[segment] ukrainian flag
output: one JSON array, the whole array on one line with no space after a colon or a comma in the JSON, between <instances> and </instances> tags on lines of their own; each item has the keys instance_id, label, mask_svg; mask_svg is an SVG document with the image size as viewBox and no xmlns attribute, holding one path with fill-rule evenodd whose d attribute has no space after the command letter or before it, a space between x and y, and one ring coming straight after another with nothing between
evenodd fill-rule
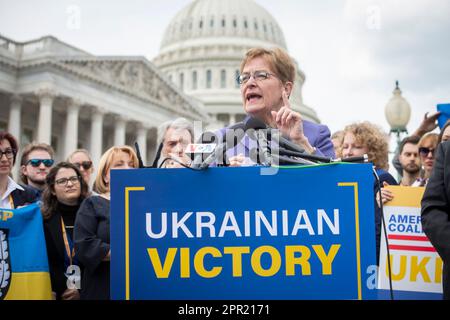
<instances>
[{"instance_id":1,"label":"ukrainian flag","mask_svg":"<svg viewBox=\"0 0 450 320\"><path fill-rule=\"evenodd\" d=\"M19 209L0 209L0 300L43 300L52 299L51 283L49 271L42 217L39 206L36 203Z\"/></svg>"}]
</instances>

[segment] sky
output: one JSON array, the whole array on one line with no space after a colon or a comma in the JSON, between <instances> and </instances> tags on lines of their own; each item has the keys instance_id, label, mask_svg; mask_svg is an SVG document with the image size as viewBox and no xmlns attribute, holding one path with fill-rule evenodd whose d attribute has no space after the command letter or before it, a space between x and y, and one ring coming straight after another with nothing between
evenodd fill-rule
<instances>
[{"instance_id":1,"label":"sky","mask_svg":"<svg viewBox=\"0 0 450 320\"><path fill-rule=\"evenodd\" d=\"M306 77L303 93L304 103L315 109L321 121L334 132L353 122L368 120L381 126L386 131L390 130L383 110L391 98L397 79L404 97L411 105L411 118L407 131L412 132L417 128L426 112L435 113L437 103L450 103L450 43L448 39L450 32L450 0L280 0L254 0L274 16L284 33L289 53L295 58ZM144 56L150 60L157 56L165 29L174 16L192 0L38 0L0 0L0 34L16 41L27 41L47 35L52 35L65 42L96 55Z\"/></svg>"}]
</instances>

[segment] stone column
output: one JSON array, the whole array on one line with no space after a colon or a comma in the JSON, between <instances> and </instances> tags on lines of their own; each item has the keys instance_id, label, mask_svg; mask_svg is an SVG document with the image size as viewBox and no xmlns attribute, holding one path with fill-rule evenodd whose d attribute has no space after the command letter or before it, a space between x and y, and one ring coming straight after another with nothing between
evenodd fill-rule
<instances>
[{"instance_id":1,"label":"stone column","mask_svg":"<svg viewBox=\"0 0 450 320\"><path fill-rule=\"evenodd\" d=\"M137 128L138 129L137 134L137 143L138 143L141 156L144 165L148 165L146 164L147 148L147 136L148 128L143 124L139 124Z\"/></svg>"},{"instance_id":2,"label":"stone column","mask_svg":"<svg viewBox=\"0 0 450 320\"><path fill-rule=\"evenodd\" d=\"M77 100L70 99L67 107L66 122L66 126L64 152L64 159L77 149L78 145L78 132L79 112L81 105L81 101Z\"/></svg>"},{"instance_id":3,"label":"stone column","mask_svg":"<svg viewBox=\"0 0 450 320\"><path fill-rule=\"evenodd\" d=\"M21 128L21 112L23 99L18 95L13 95L11 98L10 112L9 119L8 128L8 132L12 134L18 141L18 142L20 146Z\"/></svg>"},{"instance_id":4,"label":"stone column","mask_svg":"<svg viewBox=\"0 0 450 320\"><path fill-rule=\"evenodd\" d=\"M117 146L121 146L125 145L126 131L126 119L122 116L117 115L115 119L114 139L114 145Z\"/></svg>"},{"instance_id":5,"label":"stone column","mask_svg":"<svg viewBox=\"0 0 450 320\"><path fill-rule=\"evenodd\" d=\"M18 95L13 95L11 98L10 110L8 126L8 132L12 134L16 138L19 145L19 153L16 157L16 163L13 168L12 173L14 180L19 181L19 173L21 153L21 112L23 99Z\"/></svg>"},{"instance_id":6,"label":"stone column","mask_svg":"<svg viewBox=\"0 0 450 320\"><path fill-rule=\"evenodd\" d=\"M92 112L91 126L90 149L91 156L94 164L95 168L98 168L98 164L103 152L103 124L104 116L107 110L100 108L94 108Z\"/></svg>"},{"instance_id":7,"label":"stone column","mask_svg":"<svg viewBox=\"0 0 450 320\"><path fill-rule=\"evenodd\" d=\"M42 143L46 143L51 145L52 120L52 107L54 99L56 94L53 90L47 89L42 89L37 92L38 97L39 95L40 106L38 118L38 123L37 142Z\"/></svg>"}]
</instances>

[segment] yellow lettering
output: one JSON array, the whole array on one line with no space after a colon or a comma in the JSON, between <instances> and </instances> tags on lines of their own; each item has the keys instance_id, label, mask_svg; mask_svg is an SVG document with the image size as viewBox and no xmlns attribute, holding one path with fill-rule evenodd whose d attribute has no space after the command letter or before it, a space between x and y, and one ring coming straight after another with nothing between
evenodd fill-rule
<instances>
[{"instance_id":1,"label":"yellow lettering","mask_svg":"<svg viewBox=\"0 0 450 320\"><path fill-rule=\"evenodd\" d=\"M435 268L435 280L434 278L435 283L442 283L442 277L443 263L441 258L439 257L438 257L434 259L436 259Z\"/></svg>"},{"instance_id":2,"label":"yellow lettering","mask_svg":"<svg viewBox=\"0 0 450 320\"><path fill-rule=\"evenodd\" d=\"M429 262L430 258L431 257L426 257L421 260L419 264L418 263L418 257L416 256L412 256L411 259L411 268L410 281L417 281L417 275L420 273L422 276L424 281L427 282L431 282L431 281L425 266Z\"/></svg>"},{"instance_id":3,"label":"yellow lettering","mask_svg":"<svg viewBox=\"0 0 450 320\"><path fill-rule=\"evenodd\" d=\"M156 248L148 248L148 253L154 270L157 277L158 278L168 278L170 272L177 252L177 248L169 248L166 257L164 261L164 266L162 266L161 260L159 256L159 254Z\"/></svg>"},{"instance_id":4,"label":"yellow lettering","mask_svg":"<svg viewBox=\"0 0 450 320\"><path fill-rule=\"evenodd\" d=\"M194 266L196 271L198 275L203 277L206 278L212 278L217 276L221 273L222 269L222 267L214 267L210 270L206 270L204 266L204 259L205 255L209 254L216 258L218 257L222 257L222 256L221 252L217 249L213 247L205 247L200 249L199 249L194 258Z\"/></svg>"},{"instance_id":5,"label":"yellow lettering","mask_svg":"<svg viewBox=\"0 0 450 320\"><path fill-rule=\"evenodd\" d=\"M181 278L189 278L190 276L190 249L188 248L181 248L180 251L180 274Z\"/></svg>"},{"instance_id":6,"label":"yellow lettering","mask_svg":"<svg viewBox=\"0 0 450 320\"><path fill-rule=\"evenodd\" d=\"M312 246L322 264L322 274L325 275L331 275L332 273L332 264L337 253L340 248L341 245L335 244L330 247L328 254L325 254L324 250L322 246L323 245L314 245Z\"/></svg>"},{"instance_id":7,"label":"yellow lettering","mask_svg":"<svg viewBox=\"0 0 450 320\"><path fill-rule=\"evenodd\" d=\"M400 256L399 272L396 274L394 274L394 270L391 270L392 274L392 280L394 281L398 281L402 280L405 276L406 273L407 257L403 255ZM389 277L389 267L387 259L386 262L386 276ZM391 268L393 265L393 255L390 255L390 260Z\"/></svg>"},{"instance_id":8,"label":"yellow lettering","mask_svg":"<svg viewBox=\"0 0 450 320\"><path fill-rule=\"evenodd\" d=\"M1 211L2 215L2 219L3 221L7 221L7 220L12 218L14 214L13 213L12 211Z\"/></svg>"},{"instance_id":9,"label":"yellow lettering","mask_svg":"<svg viewBox=\"0 0 450 320\"><path fill-rule=\"evenodd\" d=\"M278 272L281 267L281 258L280 254L277 249L271 246L260 246L254 251L251 257L251 264L254 272L259 275L263 277L268 277L272 276ZM261 257L263 253L268 253L271 257L271 266L267 270L262 268L261 261Z\"/></svg>"},{"instance_id":10,"label":"yellow lettering","mask_svg":"<svg viewBox=\"0 0 450 320\"><path fill-rule=\"evenodd\" d=\"M295 276L295 265L301 265L302 275L311 275L311 267L309 261L308 261L310 257L311 253L307 246L285 246L286 264L286 276ZM300 253L300 256L296 257L295 256L296 253Z\"/></svg>"},{"instance_id":11,"label":"yellow lettering","mask_svg":"<svg viewBox=\"0 0 450 320\"><path fill-rule=\"evenodd\" d=\"M242 277L242 254L248 254L250 251L250 247L225 247L224 250L224 254L231 254L232 256L232 267L233 277Z\"/></svg>"}]
</instances>

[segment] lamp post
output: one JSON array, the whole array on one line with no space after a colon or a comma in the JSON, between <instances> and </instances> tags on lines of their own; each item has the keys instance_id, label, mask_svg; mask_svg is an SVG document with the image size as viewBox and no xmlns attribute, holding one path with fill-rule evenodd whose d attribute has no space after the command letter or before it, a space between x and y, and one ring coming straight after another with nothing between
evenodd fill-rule
<instances>
[{"instance_id":1,"label":"lamp post","mask_svg":"<svg viewBox=\"0 0 450 320\"><path fill-rule=\"evenodd\" d=\"M407 133L406 127L410 119L411 111L410 104L402 97L402 93L399 87L399 83L400 82L396 81L396 87L393 92L393 96L388 103L385 108L385 115L388 122L390 126L390 134L396 134L397 140L397 148L401 141L401 133Z\"/></svg>"},{"instance_id":2,"label":"lamp post","mask_svg":"<svg viewBox=\"0 0 450 320\"><path fill-rule=\"evenodd\" d=\"M408 132L406 127L410 119L411 112L411 108L409 103L402 97L402 93L399 87L399 83L400 82L396 81L396 87L393 92L393 96L388 103L385 108L385 115L388 122L390 126L390 135L395 133L397 142L396 149L391 153L394 154L399 149L402 138L401 137L403 133L407 134ZM400 174L398 176L400 179Z\"/></svg>"}]
</instances>

